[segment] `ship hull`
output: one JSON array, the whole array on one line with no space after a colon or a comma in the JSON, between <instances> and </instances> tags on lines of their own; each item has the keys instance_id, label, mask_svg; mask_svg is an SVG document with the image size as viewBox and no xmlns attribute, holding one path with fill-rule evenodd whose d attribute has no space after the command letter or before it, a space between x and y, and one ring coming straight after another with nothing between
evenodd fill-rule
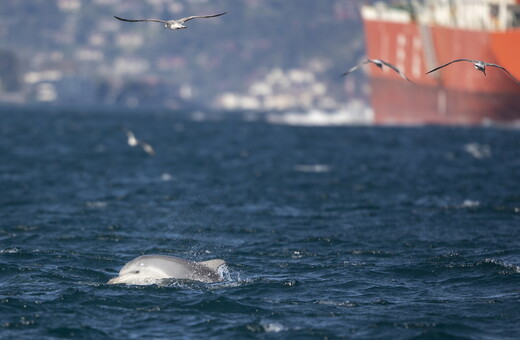
<instances>
[{"instance_id":1,"label":"ship hull","mask_svg":"<svg viewBox=\"0 0 520 340\"><path fill-rule=\"evenodd\" d=\"M507 123L520 121L520 87L504 71L489 66L486 75L474 69L473 64L466 62L459 62L427 75L428 70L458 58L475 59L500 64L517 72L509 53L499 53L507 46L519 46L520 31L493 33L432 26L434 27L419 26L416 22L400 23L365 19L364 23L367 52L368 57L386 60L400 68L415 84L410 84L388 69L382 71L373 66L369 68L371 95L375 124L429 124L474 125L496 122Z\"/></svg>"},{"instance_id":2,"label":"ship hull","mask_svg":"<svg viewBox=\"0 0 520 340\"><path fill-rule=\"evenodd\" d=\"M374 123L382 125L422 125L426 124L451 125L477 125L495 123L499 124L520 121L520 99L514 95L499 93L476 93L421 84L414 85L405 83L398 79L387 79L379 77L371 77L370 82L372 94L371 99L374 112Z\"/></svg>"}]
</instances>

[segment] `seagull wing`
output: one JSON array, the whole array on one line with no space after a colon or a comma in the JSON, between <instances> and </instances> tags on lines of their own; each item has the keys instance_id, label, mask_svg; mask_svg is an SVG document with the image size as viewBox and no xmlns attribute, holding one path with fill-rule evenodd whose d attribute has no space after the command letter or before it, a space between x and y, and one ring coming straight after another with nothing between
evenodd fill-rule
<instances>
[{"instance_id":1,"label":"seagull wing","mask_svg":"<svg viewBox=\"0 0 520 340\"><path fill-rule=\"evenodd\" d=\"M212 15L198 16L192 16L183 18L176 20L177 22L181 23L181 24L193 19L200 18L209 18L221 16L227 13L228 12L225 12L221 13Z\"/></svg>"},{"instance_id":2,"label":"seagull wing","mask_svg":"<svg viewBox=\"0 0 520 340\"><path fill-rule=\"evenodd\" d=\"M168 21L157 19L146 19L138 20L126 19L115 16L113 17L115 18L122 21L129 22L158 22L165 23Z\"/></svg>"},{"instance_id":3,"label":"seagull wing","mask_svg":"<svg viewBox=\"0 0 520 340\"><path fill-rule=\"evenodd\" d=\"M499 65L491 63L486 63L486 66L490 66L498 68L506 72L510 78L514 80L516 83L520 85L520 81L513 76L507 69Z\"/></svg>"},{"instance_id":4,"label":"seagull wing","mask_svg":"<svg viewBox=\"0 0 520 340\"><path fill-rule=\"evenodd\" d=\"M394 65L385 61L381 60L380 59L381 63L382 63L390 68L396 72L404 79L410 82L411 83L413 83L405 74Z\"/></svg>"},{"instance_id":5,"label":"seagull wing","mask_svg":"<svg viewBox=\"0 0 520 340\"><path fill-rule=\"evenodd\" d=\"M427 72L426 74L428 74L435 71L447 66L451 64L456 62L465 61L474 63L478 61L466 59L456 59L452 61L441 66L435 68Z\"/></svg>"},{"instance_id":6,"label":"seagull wing","mask_svg":"<svg viewBox=\"0 0 520 340\"><path fill-rule=\"evenodd\" d=\"M365 60L354 66L347 71L342 74L341 75L341 76L345 76L351 73L359 68L364 65L368 64L371 61Z\"/></svg>"},{"instance_id":7,"label":"seagull wing","mask_svg":"<svg viewBox=\"0 0 520 340\"><path fill-rule=\"evenodd\" d=\"M139 143L143 149L147 154L151 156L155 155L155 151L151 145L145 142L140 141Z\"/></svg>"}]
</instances>

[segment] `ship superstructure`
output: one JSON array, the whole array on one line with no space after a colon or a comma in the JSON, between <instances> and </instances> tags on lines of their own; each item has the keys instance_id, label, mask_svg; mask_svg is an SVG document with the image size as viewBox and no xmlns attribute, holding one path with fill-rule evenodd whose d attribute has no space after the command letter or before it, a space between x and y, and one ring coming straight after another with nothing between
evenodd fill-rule
<instances>
[{"instance_id":1,"label":"ship superstructure","mask_svg":"<svg viewBox=\"0 0 520 340\"><path fill-rule=\"evenodd\" d=\"M470 63L457 63L428 75L427 71L455 59L464 58L486 61L504 66L516 77L520 79L520 1L510 0L428 0L424 1L407 1L397 5L388 5L382 2L361 8L365 32L367 57L383 59L395 65L405 73L415 84L405 82L391 70L380 70L375 67L370 67L370 80L375 124L481 124L489 121L506 123L520 120L520 87L500 69L489 69L486 76L475 70Z\"/></svg>"}]
</instances>

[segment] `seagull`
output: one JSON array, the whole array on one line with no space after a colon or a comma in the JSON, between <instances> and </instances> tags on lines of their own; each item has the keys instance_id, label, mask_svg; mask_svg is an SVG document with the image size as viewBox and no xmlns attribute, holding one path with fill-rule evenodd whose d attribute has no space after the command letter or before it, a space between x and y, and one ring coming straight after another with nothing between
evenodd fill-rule
<instances>
[{"instance_id":1,"label":"seagull","mask_svg":"<svg viewBox=\"0 0 520 340\"><path fill-rule=\"evenodd\" d=\"M134 147L138 145L140 145L147 154L151 156L155 155L155 151L151 145L147 143L137 139L132 131L128 130L126 130L127 140L128 145L132 147Z\"/></svg>"},{"instance_id":2,"label":"seagull","mask_svg":"<svg viewBox=\"0 0 520 340\"><path fill-rule=\"evenodd\" d=\"M148 19L136 20L120 18L121 17L114 16L116 19L127 22L159 22L164 23L164 29L168 28L172 30L181 29L187 28L187 26L183 25L187 21L198 18L209 18L221 16L228 12L224 12L219 14L200 16L191 16L175 20Z\"/></svg>"},{"instance_id":3,"label":"seagull","mask_svg":"<svg viewBox=\"0 0 520 340\"><path fill-rule=\"evenodd\" d=\"M151 156L155 155L155 151L151 145L147 143L140 141L140 143L139 143L143 149L147 154Z\"/></svg>"},{"instance_id":4,"label":"seagull","mask_svg":"<svg viewBox=\"0 0 520 340\"><path fill-rule=\"evenodd\" d=\"M395 66L385 61L378 59L366 59L361 62L344 73L343 72L342 76L345 76L356 70L360 67L370 63L372 63L381 69L383 69L384 65L390 68L400 75L402 78L412 83L413 83L406 75Z\"/></svg>"},{"instance_id":5,"label":"seagull","mask_svg":"<svg viewBox=\"0 0 520 340\"><path fill-rule=\"evenodd\" d=\"M127 138L127 142L129 146L134 147L138 145L138 141L133 132L128 130L126 132Z\"/></svg>"},{"instance_id":6,"label":"seagull","mask_svg":"<svg viewBox=\"0 0 520 340\"><path fill-rule=\"evenodd\" d=\"M441 66L435 68L427 72L426 74L433 72L449 65L456 62L465 61L473 63L475 69L482 72L486 75L486 66L490 66L498 68L506 72L510 78L514 80L516 83L520 85L520 81L513 76L507 69L499 65L478 60L462 59L464 58L460 59L456 59Z\"/></svg>"}]
</instances>

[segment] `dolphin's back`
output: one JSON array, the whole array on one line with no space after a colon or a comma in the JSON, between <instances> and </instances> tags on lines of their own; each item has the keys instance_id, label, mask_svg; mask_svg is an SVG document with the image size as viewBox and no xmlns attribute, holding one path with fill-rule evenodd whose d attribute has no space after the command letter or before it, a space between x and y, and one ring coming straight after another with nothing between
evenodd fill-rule
<instances>
[{"instance_id":1,"label":"dolphin's back","mask_svg":"<svg viewBox=\"0 0 520 340\"><path fill-rule=\"evenodd\" d=\"M138 261L149 267L153 267L160 270L164 275L165 277L169 277L181 279L190 279L190 274L194 269L191 262L184 260L179 258L159 255L146 255L137 258L133 261Z\"/></svg>"},{"instance_id":2,"label":"dolphin's back","mask_svg":"<svg viewBox=\"0 0 520 340\"><path fill-rule=\"evenodd\" d=\"M207 282L215 282L222 281L222 277L218 273L218 268L225 263L225 261L218 259L211 260L198 263L171 256L157 255L143 255L126 264L121 270L121 274L128 267L133 265L144 266L151 268L156 272L159 277L166 278L171 278L193 280Z\"/></svg>"},{"instance_id":3,"label":"dolphin's back","mask_svg":"<svg viewBox=\"0 0 520 340\"><path fill-rule=\"evenodd\" d=\"M215 259L211 260L200 262L199 263L215 271L218 271L219 267L225 264L225 261L221 259Z\"/></svg>"}]
</instances>

